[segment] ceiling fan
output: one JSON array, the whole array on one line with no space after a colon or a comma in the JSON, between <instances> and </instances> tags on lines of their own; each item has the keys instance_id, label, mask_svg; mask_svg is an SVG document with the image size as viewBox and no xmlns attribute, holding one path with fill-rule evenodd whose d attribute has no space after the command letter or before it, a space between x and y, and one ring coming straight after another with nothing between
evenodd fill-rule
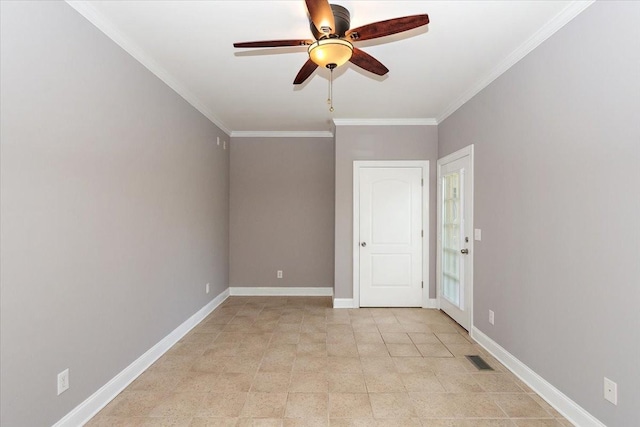
<instances>
[{"instance_id":1,"label":"ceiling fan","mask_svg":"<svg viewBox=\"0 0 640 427\"><path fill-rule=\"evenodd\" d=\"M294 80L294 86L303 83L315 70L319 66L332 70L348 62L380 76L385 75L389 70L380 62L370 55L354 46L353 43L388 36L429 24L429 19L427 14L414 15L371 23L354 29L350 29L350 13L346 8L333 4L329 4L328 0L305 0L310 20L311 31L316 40L306 39L259 41L234 43L235 48L258 48L304 46L308 46L309 58L299 71Z\"/></svg>"}]
</instances>

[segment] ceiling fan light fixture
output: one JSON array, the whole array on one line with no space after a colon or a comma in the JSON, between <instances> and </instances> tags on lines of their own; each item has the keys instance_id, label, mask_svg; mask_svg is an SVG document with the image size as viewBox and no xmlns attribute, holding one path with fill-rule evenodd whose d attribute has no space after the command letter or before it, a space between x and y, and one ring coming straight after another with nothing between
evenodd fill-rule
<instances>
[{"instance_id":1,"label":"ceiling fan light fixture","mask_svg":"<svg viewBox=\"0 0 640 427\"><path fill-rule=\"evenodd\" d=\"M353 52L353 45L346 40L335 37L333 38L324 38L315 42L309 46L308 51L310 59L319 66L326 67L330 65L335 65L331 68L334 68L342 65L349 61Z\"/></svg>"}]
</instances>

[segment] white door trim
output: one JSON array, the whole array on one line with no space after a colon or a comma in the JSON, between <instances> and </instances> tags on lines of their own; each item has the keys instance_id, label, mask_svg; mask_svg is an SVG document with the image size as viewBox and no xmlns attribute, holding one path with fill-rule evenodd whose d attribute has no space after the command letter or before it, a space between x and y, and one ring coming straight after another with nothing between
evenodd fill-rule
<instances>
[{"instance_id":1,"label":"white door trim","mask_svg":"<svg viewBox=\"0 0 640 427\"><path fill-rule=\"evenodd\" d=\"M428 308L432 306L432 302L429 301L429 182L429 161L425 160L400 161L382 160L378 161L353 161L353 235L352 240L353 262L353 308L360 308L360 274L359 276L360 265L359 254L360 207L358 195L360 188L360 183L359 174L360 168L374 167L387 168L403 168L408 167L421 168L423 181L422 192L423 203L422 210L422 226L424 231L424 235L422 249L422 261L423 266L422 271L424 286L422 292L422 308Z\"/></svg>"},{"instance_id":2,"label":"white door trim","mask_svg":"<svg viewBox=\"0 0 640 427\"><path fill-rule=\"evenodd\" d=\"M469 171L471 186L466 191L470 192L470 198L472 202L470 208L470 223L468 224L470 237L468 244L469 254L467 258L468 263L465 268L470 269L469 276L470 280L468 285L469 299L468 313L469 319L469 333L473 328L473 302L474 252L474 186L474 145L472 144L442 158L437 161L437 200L436 204L437 216L437 224L436 229L437 237L436 266L436 298L440 307L441 271L441 253L442 249L441 245L442 201L442 190L440 182L441 178L441 165L469 156L470 162L470 171Z\"/></svg>"}]
</instances>

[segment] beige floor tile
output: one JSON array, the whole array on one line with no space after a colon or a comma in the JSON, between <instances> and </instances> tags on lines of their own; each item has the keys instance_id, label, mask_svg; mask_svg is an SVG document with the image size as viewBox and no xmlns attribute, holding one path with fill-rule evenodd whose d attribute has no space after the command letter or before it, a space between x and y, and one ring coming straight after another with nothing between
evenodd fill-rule
<instances>
[{"instance_id":1,"label":"beige floor tile","mask_svg":"<svg viewBox=\"0 0 640 427\"><path fill-rule=\"evenodd\" d=\"M326 415L322 417L308 418L285 418L283 421L283 427L329 427L329 421Z\"/></svg>"},{"instance_id":2,"label":"beige floor tile","mask_svg":"<svg viewBox=\"0 0 640 427\"><path fill-rule=\"evenodd\" d=\"M290 373L268 372L258 372L254 378L251 386L250 391L255 392L281 392L284 390L288 390L290 382L291 375Z\"/></svg>"},{"instance_id":3,"label":"beige floor tile","mask_svg":"<svg viewBox=\"0 0 640 427\"><path fill-rule=\"evenodd\" d=\"M299 342L300 334L299 332L275 332L271 340L271 343L297 344Z\"/></svg>"},{"instance_id":4,"label":"beige floor tile","mask_svg":"<svg viewBox=\"0 0 640 427\"><path fill-rule=\"evenodd\" d=\"M377 373L396 373L396 365L393 358L389 357L362 357L360 360L362 367L363 372L370 374Z\"/></svg>"},{"instance_id":5,"label":"beige floor tile","mask_svg":"<svg viewBox=\"0 0 640 427\"><path fill-rule=\"evenodd\" d=\"M398 358L392 358L393 361L396 367L396 371L399 373L428 372L432 371L430 367L432 360L421 357L400 357Z\"/></svg>"},{"instance_id":6,"label":"beige floor tile","mask_svg":"<svg viewBox=\"0 0 640 427\"><path fill-rule=\"evenodd\" d=\"M365 381L368 393L383 393L406 392L406 390L399 373L383 373L379 372L377 373L364 373Z\"/></svg>"},{"instance_id":7,"label":"beige floor tile","mask_svg":"<svg viewBox=\"0 0 640 427\"><path fill-rule=\"evenodd\" d=\"M323 372L327 369L328 358L324 356L312 356L300 355L295 359L293 367L294 372Z\"/></svg>"},{"instance_id":8,"label":"beige floor tile","mask_svg":"<svg viewBox=\"0 0 640 427\"><path fill-rule=\"evenodd\" d=\"M299 343L297 346L297 356L318 356L327 357L327 350L326 343L322 342L320 343Z\"/></svg>"},{"instance_id":9,"label":"beige floor tile","mask_svg":"<svg viewBox=\"0 0 640 427\"><path fill-rule=\"evenodd\" d=\"M216 386L217 380L220 374L216 373L211 373L192 371L185 375L183 379L176 385L172 391L179 392L209 392Z\"/></svg>"},{"instance_id":10,"label":"beige floor tile","mask_svg":"<svg viewBox=\"0 0 640 427\"><path fill-rule=\"evenodd\" d=\"M328 411L328 402L329 400L328 393L297 393L291 392L288 396L285 413L285 418L316 418L327 417Z\"/></svg>"},{"instance_id":11,"label":"beige floor tile","mask_svg":"<svg viewBox=\"0 0 640 427\"><path fill-rule=\"evenodd\" d=\"M435 374L428 372L415 372L399 374L404 385L407 391L414 392L445 392L446 390L438 379Z\"/></svg>"},{"instance_id":12,"label":"beige floor tile","mask_svg":"<svg viewBox=\"0 0 640 427\"><path fill-rule=\"evenodd\" d=\"M317 343L326 344L326 332L317 331L315 332L304 332L300 334L300 339L299 343ZM304 326L303 324L303 329L305 329Z\"/></svg>"},{"instance_id":13,"label":"beige floor tile","mask_svg":"<svg viewBox=\"0 0 640 427\"><path fill-rule=\"evenodd\" d=\"M436 336L442 343L447 344L461 344L468 345L469 341L462 335L458 333L437 333Z\"/></svg>"},{"instance_id":14,"label":"beige floor tile","mask_svg":"<svg viewBox=\"0 0 640 427\"><path fill-rule=\"evenodd\" d=\"M327 374L323 372L294 372L291 377L291 382L289 388L289 392L313 392L324 393L328 392L328 383Z\"/></svg>"},{"instance_id":15,"label":"beige floor tile","mask_svg":"<svg viewBox=\"0 0 640 427\"><path fill-rule=\"evenodd\" d=\"M512 420L504 419L422 419L423 426L426 427L516 427Z\"/></svg>"},{"instance_id":16,"label":"beige floor tile","mask_svg":"<svg viewBox=\"0 0 640 427\"><path fill-rule=\"evenodd\" d=\"M399 323L389 323L387 324L377 324L378 330L382 333L397 333L408 332L407 330L406 332L404 325L403 325Z\"/></svg>"},{"instance_id":17,"label":"beige floor tile","mask_svg":"<svg viewBox=\"0 0 640 427\"><path fill-rule=\"evenodd\" d=\"M426 344L416 344L416 346L424 358L425 357L455 357L443 344L439 343L434 343L430 344L428 343Z\"/></svg>"},{"instance_id":18,"label":"beige floor tile","mask_svg":"<svg viewBox=\"0 0 640 427\"><path fill-rule=\"evenodd\" d=\"M194 416L198 411L205 396L205 394L203 393L186 392L188 393L172 393L166 396L149 414L149 416L156 417L183 417Z\"/></svg>"},{"instance_id":19,"label":"beige floor tile","mask_svg":"<svg viewBox=\"0 0 640 427\"><path fill-rule=\"evenodd\" d=\"M462 344L454 343L445 343L446 348L455 356L459 357L469 355L483 355L484 357L484 352L479 345L471 344L467 342ZM446 335L444 334L438 334L441 335ZM446 334L449 335L454 335L452 334Z\"/></svg>"},{"instance_id":20,"label":"beige floor tile","mask_svg":"<svg viewBox=\"0 0 640 427\"><path fill-rule=\"evenodd\" d=\"M510 393L524 393L521 387L514 382L510 374L500 373L479 373L477 374L472 374L476 381L482 388L485 392Z\"/></svg>"},{"instance_id":21,"label":"beige floor tile","mask_svg":"<svg viewBox=\"0 0 640 427\"><path fill-rule=\"evenodd\" d=\"M456 374L469 373L465 364L466 358L464 361L460 359L454 358L429 358L425 359L429 365L429 369L436 373L449 373Z\"/></svg>"},{"instance_id":22,"label":"beige floor tile","mask_svg":"<svg viewBox=\"0 0 640 427\"><path fill-rule=\"evenodd\" d=\"M531 394L530 397L535 401L553 417L556 418L563 418L563 416L548 403L543 399L539 396L535 394Z\"/></svg>"},{"instance_id":23,"label":"beige floor tile","mask_svg":"<svg viewBox=\"0 0 640 427\"><path fill-rule=\"evenodd\" d=\"M520 393L521 394L494 394L493 398L497 405L501 407L509 417L518 418L552 418L552 416L539 404L532 398L529 395Z\"/></svg>"},{"instance_id":24,"label":"beige floor tile","mask_svg":"<svg viewBox=\"0 0 640 427\"><path fill-rule=\"evenodd\" d=\"M86 425L94 427L274 426L303 427L352 426L381 427L419 426L444 427L545 427L571 426L569 422L470 338L461 327L437 310L392 308L384 309L373 308L332 310L330 297L235 297L227 300L163 356ZM465 358L465 354L481 354L495 371L481 372Z\"/></svg>"},{"instance_id":25,"label":"beige floor tile","mask_svg":"<svg viewBox=\"0 0 640 427\"><path fill-rule=\"evenodd\" d=\"M415 345L411 343L409 344L392 344L388 343L386 344L389 354L393 357L418 357L422 354L418 350Z\"/></svg>"},{"instance_id":26,"label":"beige floor tile","mask_svg":"<svg viewBox=\"0 0 640 427\"><path fill-rule=\"evenodd\" d=\"M382 338L386 344L412 344L411 339L408 334L404 332L400 332L394 333L389 332L387 333L382 333Z\"/></svg>"},{"instance_id":27,"label":"beige floor tile","mask_svg":"<svg viewBox=\"0 0 640 427\"><path fill-rule=\"evenodd\" d=\"M378 334L380 333L379 329L375 323L372 324L368 323L353 323L352 326L354 333L358 332L365 333L373 333Z\"/></svg>"},{"instance_id":28,"label":"beige floor tile","mask_svg":"<svg viewBox=\"0 0 640 427\"><path fill-rule=\"evenodd\" d=\"M411 392L410 395L414 404L417 414L421 418L506 418L505 414L493 401L490 396L482 393L431 393Z\"/></svg>"},{"instance_id":29,"label":"beige floor tile","mask_svg":"<svg viewBox=\"0 0 640 427\"><path fill-rule=\"evenodd\" d=\"M165 355L159 358L150 368L151 369L161 371L169 371L174 372L181 371L185 371L190 369L194 362L194 361L198 359L198 355L169 355L165 354Z\"/></svg>"},{"instance_id":30,"label":"beige floor tile","mask_svg":"<svg viewBox=\"0 0 640 427\"><path fill-rule=\"evenodd\" d=\"M407 393L370 393L369 396L374 418L411 418L416 417L416 415L412 402Z\"/></svg>"},{"instance_id":31,"label":"beige floor tile","mask_svg":"<svg viewBox=\"0 0 640 427\"><path fill-rule=\"evenodd\" d=\"M370 417L368 418L331 418L329 421L329 427L370 427L375 426L375 422L377 421Z\"/></svg>"},{"instance_id":32,"label":"beige floor tile","mask_svg":"<svg viewBox=\"0 0 640 427\"><path fill-rule=\"evenodd\" d=\"M166 398L167 394L162 392L132 391L125 391L121 393L100 412L100 415L110 416L131 417L139 417L146 416Z\"/></svg>"},{"instance_id":33,"label":"beige floor tile","mask_svg":"<svg viewBox=\"0 0 640 427\"><path fill-rule=\"evenodd\" d=\"M167 392L173 391L177 385L182 381L187 374L187 371L168 372L163 370L153 369L149 369L141 374L128 388L128 390L135 391L144 391Z\"/></svg>"},{"instance_id":34,"label":"beige floor tile","mask_svg":"<svg viewBox=\"0 0 640 427\"><path fill-rule=\"evenodd\" d=\"M300 327L300 337L302 340L302 335L307 334L325 334L326 339L327 327L326 323L321 324L319 323L305 323L303 321Z\"/></svg>"},{"instance_id":35,"label":"beige floor tile","mask_svg":"<svg viewBox=\"0 0 640 427\"><path fill-rule=\"evenodd\" d=\"M358 349L354 341L353 343L343 343L327 342L327 352L328 356L341 357L359 357Z\"/></svg>"},{"instance_id":36,"label":"beige floor tile","mask_svg":"<svg viewBox=\"0 0 640 427\"><path fill-rule=\"evenodd\" d=\"M358 393L366 393L367 391L363 373L328 373L328 380L329 392Z\"/></svg>"},{"instance_id":37,"label":"beige floor tile","mask_svg":"<svg viewBox=\"0 0 640 427\"><path fill-rule=\"evenodd\" d=\"M358 343L357 346L360 357L376 357L389 356L389 353L384 343Z\"/></svg>"},{"instance_id":38,"label":"beige floor tile","mask_svg":"<svg viewBox=\"0 0 640 427\"><path fill-rule=\"evenodd\" d=\"M329 393L329 418L368 418L372 417L371 405L370 404L369 395L365 393Z\"/></svg>"},{"instance_id":39,"label":"beige floor tile","mask_svg":"<svg viewBox=\"0 0 640 427\"><path fill-rule=\"evenodd\" d=\"M211 389L212 392L218 392L222 393L229 392L248 392L251 386L253 379L253 375L238 373L220 373Z\"/></svg>"},{"instance_id":40,"label":"beige floor tile","mask_svg":"<svg viewBox=\"0 0 640 427\"><path fill-rule=\"evenodd\" d=\"M518 419L514 421L517 427L563 427L563 424L559 421L555 419Z\"/></svg>"},{"instance_id":41,"label":"beige floor tile","mask_svg":"<svg viewBox=\"0 0 640 427\"><path fill-rule=\"evenodd\" d=\"M237 422L236 427L282 427L283 423L283 419L275 418L250 418L240 417Z\"/></svg>"},{"instance_id":42,"label":"beige floor tile","mask_svg":"<svg viewBox=\"0 0 640 427\"><path fill-rule=\"evenodd\" d=\"M383 339L381 335L376 328L376 332L354 332L355 339L358 344L382 344L384 343Z\"/></svg>"},{"instance_id":43,"label":"beige floor tile","mask_svg":"<svg viewBox=\"0 0 640 427\"><path fill-rule=\"evenodd\" d=\"M240 414L241 417L270 418L282 418L284 414L284 410L287 402L287 393L261 392L252 392L247 394L247 398L245 404Z\"/></svg>"},{"instance_id":44,"label":"beige floor tile","mask_svg":"<svg viewBox=\"0 0 640 427\"><path fill-rule=\"evenodd\" d=\"M327 365L326 369L329 373L333 372L340 373L360 373L363 371L361 361L361 359L357 357L331 357L331 356L327 358Z\"/></svg>"},{"instance_id":45,"label":"beige floor tile","mask_svg":"<svg viewBox=\"0 0 640 427\"><path fill-rule=\"evenodd\" d=\"M469 374L442 374L440 373L435 375L446 391L456 393L478 393L484 391L482 387L478 383L473 375Z\"/></svg>"},{"instance_id":46,"label":"beige floor tile","mask_svg":"<svg viewBox=\"0 0 640 427\"><path fill-rule=\"evenodd\" d=\"M327 324L327 336L353 335L353 330L350 323L345 324Z\"/></svg>"}]
</instances>

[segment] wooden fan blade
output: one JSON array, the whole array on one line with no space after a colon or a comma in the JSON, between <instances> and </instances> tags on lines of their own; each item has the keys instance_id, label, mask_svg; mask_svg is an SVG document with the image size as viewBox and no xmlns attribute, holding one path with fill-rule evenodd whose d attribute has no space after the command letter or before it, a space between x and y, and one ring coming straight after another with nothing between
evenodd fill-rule
<instances>
[{"instance_id":1,"label":"wooden fan blade","mask_svg":"<svg viewBox=\"0 0 640 427\"><path fill-rule=\"evenodd\" d=\"M335 22L333 12L329 3L328 0L305 0L308 12L312 22L319 32L325 34L335 34Z\"/></svg>"},{"instance_id":2,"label":"wooden fan blade","mask_svg":"<svg viewBox=\"0 0 640 427\"><path fill-rule=\"evenodd\" d=\"M368 71L380 76L385 75L390 70L386 67L376 59L370 55L363 51L355 47L354 46L352 57L350 58L350 62Z\"/></svg>"},{"instance_id":3,"label":"wooden fan blade","mask_svg":"<svg viewBox=\"0 0 640 427\"><path fill-rule=\"evenodd\" d=\"M234 48L259 48L278 47L301 46L306 46L312 44L313 40L296 39L294 40L278 40L264 41L244 42L234 43Z\"/></svg>"},{"instance_id":4,"label":"wooden fan blade","mask_svg":"<svg viewBox=\"0 0 640 427\"><path fill-rule=\"evenodd\" d=\"M351 39L353 41L362 41L387 36L406 31L429 24L429 18L427 14L423 14L421 15L415 15L392 19L373 23L347 31L346 37Z\"/></svg>"},{"instance_id":5,"label":"wooden fan blade","mask_svg":"<svg viewBox=\"0 0 640 427\"><path fill-rule=\"evenodd\" d=\"M296 76L294 80L294 85L297 85L303 83L314 71L319 66L310 59L309 58L300 70Z\"/></svg>"}]
</instances>

